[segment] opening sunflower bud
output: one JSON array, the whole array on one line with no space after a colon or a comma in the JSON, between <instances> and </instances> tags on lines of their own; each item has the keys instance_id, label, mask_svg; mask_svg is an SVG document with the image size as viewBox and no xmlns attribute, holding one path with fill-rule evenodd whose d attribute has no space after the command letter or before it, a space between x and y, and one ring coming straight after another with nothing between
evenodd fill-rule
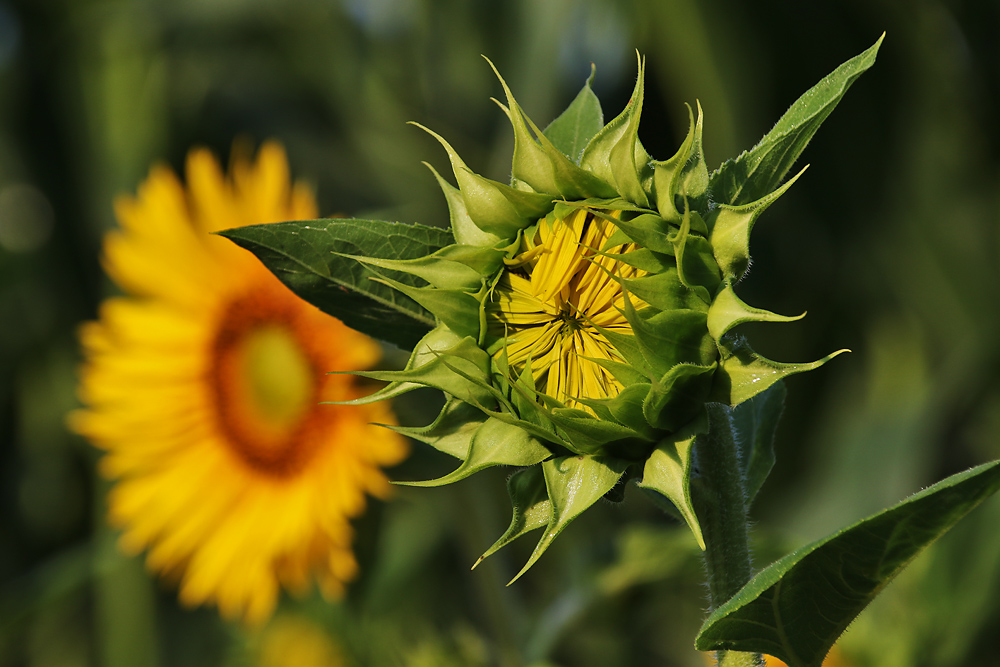
<instances>
[{"instance_id":1,"label":"opening sunflower bud","mask_svg":"<svg viewBox=\"0 0 1000 667\"><path fill-rule=\"evenodd\" d=\"M749 265L749 237L758 217L795 182L785 177L811 136L857 75L851 67L837 71L800 99L758 146L709 173L702 150L702 110L689 108L690 130L675 155L660 162L647 154L637 135L644 94L643 61L639 58L637 82L627 107L607 124L589 79L568 108L542 131L525 113L498 72L515 141L510 183L499 183L475 173L443 137L423 127L447 152L456 186L431 168L448 202L452 230L370 221L324 221L298 224L294 243L331 249L334 259L319 269L361 297L342 307L322 289L315 294L332 313L368 332L414 349L404 370L362 373L389 385L357 403L373 402L425 386L445 393L445 406L430 425L395 429L462 460L455 470L439 479L408 484L427 486L456 482L492 465L519 466L508 486L515 512L508 530L486 555L531 530L544 529L526 570L574 517L629 479L674 507L704 548L701 529L691 501L690 480L694 439L708 430L708 404L738 405L762 393L784 377L820 366L835 355L807 364L781 364L760 357L732 330L744 322L795 320L749 306L733 290ZM231 233L231 238L253 249L260 241ZM277 271L288 276L301 275L297 264ZM289 252L283 246L278 254L257 253L266 260ZM428 332L413 346L412 332ZM371 308L353 308L367 298ZM394 311L393 324L380 323Z\"/></svg>"}]
</instances>

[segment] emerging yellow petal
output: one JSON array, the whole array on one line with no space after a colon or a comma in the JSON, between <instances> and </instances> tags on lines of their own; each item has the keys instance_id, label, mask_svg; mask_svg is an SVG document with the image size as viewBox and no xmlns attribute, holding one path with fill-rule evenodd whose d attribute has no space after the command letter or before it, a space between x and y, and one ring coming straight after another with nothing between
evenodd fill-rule
<instances>
[{"instance_id":1,"label":"emerging yellow petal","mask_svg":"<svg viewBox=\"0 0 1000 667\"><path fill-rule=\"evenodd\" d=\"M617 229L613 223L584 209L578 209L564 219L550 215L526 232L517 255L507 263L507 268L497 284L489 310L491 329L495 335L505 338L505 348L509 364L518 373L529 363L538 390L573 407L580 407L577 398L604 399L618 395L624 387L611 373L595 361L624 361L604 334L607 330L630 334L631 328L624 314L626 297L620 280L646 275L617 258L635 249L632 243L604 247ZM620 212L614 210L610 215L617 218ZM645 305L634 300L636 307Z\"/></svg>"}]
</instances>

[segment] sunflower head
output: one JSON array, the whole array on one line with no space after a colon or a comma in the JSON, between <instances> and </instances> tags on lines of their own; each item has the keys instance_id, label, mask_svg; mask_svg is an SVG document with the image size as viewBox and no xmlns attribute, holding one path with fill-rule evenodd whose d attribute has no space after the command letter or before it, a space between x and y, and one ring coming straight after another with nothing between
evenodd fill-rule
<instances>
[{"instance_id":1,"label":"sunflower head","mask_svg":"<svg viewBox=\"0 0 1000 667\"><path fill-rule=\"evenodd\" d=\"M284 149L270 141L254 156L236 153L228 175L208 151L195 148L187 158L186 185L167 167L155 167L136 195L120 198L115 209L121 226L105 238L105 268L126 294L103 302L100 320L84 326L81 337L86 359L81 370L79 392L85 407L71 414L71 426L105 452L100 470L114 482L108 497L109 521L122 530L121 547L130 554L146 550L149 568L179 582L179 598L185 605L216 604L223 616L259 626L273 613L281 588L304 594L315 582L326 597L337 598L359 567L351 550L352 520L363 512L366 495L384 496L390 487L381 467L399 462L407 453L404 439L369 423L393 421L386 404L356 408L321 404L362 395L353 378L328 371L366 369L379 361L379 345L295 296L249 254L210 233L221 228L317 215L313 192L303 184L291 182Z\"/></svg>"},{"instance_id":2,"label":"sunflower head","mask_svg":"<svg viewBox=\"0 0 1000 667\"><path fill-rule=\"evenodd\" d=\"M706 403L742 404L788 375L816 368L835 355L807 364L782 364L759 357L732 329L745 322L794 320L746 305L733 290L749 266L749 235L759 215L799 177L784 180L793 162L854 79L873 62L878 43L807 92L756 147L710 173L702 149L703 110L688 108L689 131L675 154L665 161L651 158L637 136L644 94L642 58L634 91L624 111L607 123L591 86L593 73L569 107L543 130L527 116L498 72L507 100L501 106L515 131L511 183L493 181L472 171L444 138L425 128L447 151L456 186L431 169L449 204L453 242L426 254L335 251L338 262L361 262L377 281L417 303L417 317L436 325L416 345L404 370L362 374L390 382L382 391L354 403L377 401L423 386L443 390L447 400L437 418L423 428L395 428L461 460L459 467L440 479L410 484L432 486L461 480L488 466L522 466L508 481L515 513L509 529L485 555L533 529L545 529L526 570L567 524L601 497L619 495L615 488L628 479L671 502L704 547L689 491L694 438L707 430ZM430 228L355 220L393 242L403 234L430 236ZM259 234L233 237L265 258L271 246ZM291 223L298 233L311 233L312 223ZM346 226L336 232L346 239L356 231Z\"/></svg>"}]
</instances>

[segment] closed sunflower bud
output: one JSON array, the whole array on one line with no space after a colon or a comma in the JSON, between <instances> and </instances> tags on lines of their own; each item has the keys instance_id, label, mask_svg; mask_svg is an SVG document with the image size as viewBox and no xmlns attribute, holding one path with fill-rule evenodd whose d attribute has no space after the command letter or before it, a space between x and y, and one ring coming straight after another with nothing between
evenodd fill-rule
<instances>
[{"instance_id":1,"label":"closed sunflower bud","mask_svg":"<svg viewBox=\"0 0 1000 667\"><path fill-rule=\"evenodd\" d=\"M675 156L660 162L648 156L637 136L643 97L643 63L640 58L638 79L628 107L606 125L589 80L569 108L542 131L525 115L498 72L515 138L511 184L498 183L472 172L446 140L429 130L448 153L458 187L434 173L448 201L455 243L425 257L403 260L351 257L376 271L407 272L427 282L421 286L380 278L433 313L438 325L417 344L404 371L363 373L391 384L359 403L389 398L421 386L443 390L448 400L435 420L424 428L395 428L461 460L457 469L440 479L409 484L429 487L458 481L492 465L520 466L507 483L515 512L509 529L483 557L531 530L545 528L521 576L572 520L626 479L671 501L704 548L690 496L691 452L695 437L707 430L706 402L739 405L786 376L818 367L834 355L808 364L782 364L760 358L731 329L744 322L795 320L743 304L732 288L749 267L749 234L757 218L798 176L761 193L745 162L730 162L710 176L702 153L702 112L689 110L690 130Z\"/></svg>"}]
</instances>

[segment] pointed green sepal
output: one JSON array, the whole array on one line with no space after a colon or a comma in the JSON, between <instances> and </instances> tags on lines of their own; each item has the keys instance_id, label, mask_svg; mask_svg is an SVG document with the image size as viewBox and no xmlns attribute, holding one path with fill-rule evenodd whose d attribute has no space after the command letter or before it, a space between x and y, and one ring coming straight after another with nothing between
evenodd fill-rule
<instances>
[{"instance_id":1,"label":"pointed green sepal","mask_svg":"<svg viewBox=\"0 0 1000 667\"><path fill-rule=\"evenodd\" d=\"M682 284L692 290L707 304L711 302L711 298L721 281L721 277L711 244L702 236L692 233L692 227L696 220L698 225L705 228L699 213L685 209L680 228L668 238L674 249L678 276Z\"/></svg>"},{"instance_id":2,"label":"pointed green sepal","mask_svg":"<svg viewBox=\"0 0 1000 667\"><path fill-rule=\"evenodd\" d=\"M828 651L847 626L908 563L973 509L1000 489L1000 461L995 461L952 476L886 510L798 550L760 572L730 600L717 608L705 621L694 643L697 650L721 650L768 654L779 658L791 667L820 667Z\"/></svg>"},{"instance_id":3,"label":"pointed green sepal","mask_svg":"<svg viewBox=\"0 0 1000 667\"><path fill-rule=\"evenodd\" d=\"M593 138L584 151L581 163L583 167L603 180L614 185L618 193L627 200L643 208L650 208L646 182L652 181L651 159L638 141L638 130L644 96L644 60L637 52L638 72L636 84L629 102L621 114L610 122Z\"/></svg>"},{"instance_id":4,"label":"pointed green sepal","mask_svg":"<svg viewBox=\"0 0 1000 667\"><path fill-rule=\"evenodd\" d=\"M614 197L615 193L609 184L577 165L549 140L526 115L517 103L505 81L493 64L487 59L503 88L507 101L505 109L514 131L514 149L512 172L514 178L525 183L537 192L543 192L570 200L578 200L593 197Z\"/></svg>"},{"instance_id":5,"label":"pointed green sepal","mask_svg":"<svg viewBox=\"0 0 1000 667\"><path fill-rule=\"evenodd\" d=\"M519 427L501 421L490 417L476 431L472 437L467 457L459 467L451 473L435 480L407 482L397 482L403 485L422 487L432 487L445 485L462 480L486 468L499 465L522 466L532 466L550 457L551 453L541 442Z\"/></svg>"},{"instance_id":6,"label":"pointed green sepal","mask_svg":"<svg viewBox=\"0 0 1000 667\"><path fill-rule=\"evenodd\" d=\"M698 414L712 390L714 375L718 365L714 362L707 366L685 363L679 363L671 368L659 381L653 384L643 403L643 413L648 423L656 428L672 431L676 431Z\"/></svg>"},{"instance_id":7,"label":"pointed green sepal","mask_svg":"<svg viewBox=\"0 0 1000 667\"><path fill-rule=\"evenodd\" d=\"M381 424L386 428L429 445L438 450L459 459L467 459L473 435L487 418L481 410L467 403L454 399L449 399L433 422L425 427L407 427Z\"/></svg>"},{"instance_id":8,"label":"pointed green sepal","mask_svg":"<svg viewBox=\"0 0 1000 667\"><path fill-rule=\"evenodd\" d=\"M670 255L674 255L674 245L668 239L668 235L675 231L670 226L667 221L658 215L649 213L621 220L615 219L610 220L634 242L643 248L656 252Z\"/></svg>"},{"instance_id":9,"label":"pointed green sepal","mask_svg":"<svg viewBox=\"0 0 1000 667\"><path fill-rule=\"evenodd\" d=\"M458 289L468 291L477 291L485 278L493 276L502 265L503 251L495 248L463 245L459 244L445 247L432 254L419 258L404 260L385 258L376 258L338 253L342 256L378 268L406 273L417 276L439 289Z\"/></svg>"},{"instance_id":10,"label":"pointed green sepal","mask_svg":"<svg viewBox=\"0 0 1000 667\"><path fill-rule=\"evenodd\" d=\"M681 282L677 272L668 270L637 278L627 278L623 280L627 290L646 304L663 311L680 309L701 310L707 310L708 306L703 298Z\"/></svg>"},{"instance_id":11,"label":"pointed green sepal","mask_svg":"<svg viewBox=\"0 0 1000 667\"><path fill-rule=\"evenodd\" d=\"M427 162L422 162L432 172L445 197L448 206L452 233L456 242L460 244L478 246L492 247L501 241L501 237L483 230L478 227L472 219L460 190L452 185L438 173L436 169Z\"/></svg>"},{"instance_id":12,"label":"pointed green sepal","mask_svg":"<svg viewBox=\"0 0 1000 667\"><path fill-rule=\"evenodd\" d=\"M709 177L702 147L703 114L699 102L697 121L690 106L687 106L689 117L689 132L677 153L668 160L654 163L654 187L656 195L657 210L664 219L679 224L685 207L677 207L677 197L696 198L702 196L707 189Z\"/></svg>"},{"instance_id":13,"label":"pointed green sepal","mask_svg":"<svg viewBox=\"0 0 1000 667\"><path fill-rule=\"evenodd\" d=\"M657 436L655 430L646 420L643 411L643 404L653 385L646 382L637 383L625 385L621 392L613 398L600 401L604 408L610 413L610 417L619 423L628 426L641 434L646 440L653 441Z\"/></svg>"},{"instance_id":14,"label":"pointed green sepal","mask_svg":"<svg viewBox=\"0 0 1000 667\"><path fill-rule=\"evenodd\" d=\"M542 466L548 497L551 503L552 515L543 534L526 564L510 583L520 578L538 559L558 535L578 516L610 491L619 482L627 467L627 462L603 457L581 456L566 456L545 461Z\"/></svg>"},{"instance_id":15,"label":"pointed green sepal","mask_svg":"<svg viewBox=\"0 0 1000 667\"><path fill-rule=\"evenodd\" d=\"M398 388L387 395L380 391L370 396L342 403L348 405L354 405L368 403L424 386L436 388L458 399L483 408L494 404L494 395L488 390L490 362L489 356L481 349L473 338L467 337L447 349L431 351L421 358L432 357L423 363L412 365L401 371L369 371L351 373L359 376L391 383Z\"/></svg>"},{"instance_id":16,"label":"pointed green sepal","mask_svg":"<svg viewBox=\"0 0 1000 667\"><path fill-rule=\"evenodd\" d=\"M643 471L642 480L636 485L645 491L659 494L665 497L673 504L692 532L700 548L705 550L705 544L700 525L692 504L690 488L692 449L697 435L708 430L703 419L682 431L672 435L662 441L646 461Z\"/></svg>"},{"instance_id":17,"label":"pointed green sepal","mask_svg":"<svg viewBox=\"0 0 1000 667\"><path fill-rule=\"evenodd\" d=\"M548 498L543 474L541 466L534 466L514 473L508 480L507 486L513 509L512 521L505 533L473 564L473 570L485 559L513 541L527 533L544 527L550 523L552 516L552 505Z\"/></svg>"},{"instance_id":18,"label":"pointed green sepal","mask_svg":"<svg viewBox=\"0 0 1000 667\"><path fill-rule=\"evenodd\" d=\"M773 362L758 355L743 341L739 340L731 347L726 347L719 371L715 375L715 384L712 390L712 400L735 407L744 401L762 392L776 382L788 376L816 369L835 357L850 350L842 349L814 362L797 364Z\"/></svg>"},{"instance_id":19,"label":"pointed green sepal","mask_svg":"<svg viewBox=\"0 0 1000 667\"><path fill-rule=\"evenodd\" d=\"M610 444L615 451L639 449L645 448L639 443L651 441L641 433L628 426L597 418L584 410L572 408L558 407L551 410L550 418L554 424L568 436L570 451L583 455L607 452Z\"/></svg>"},{"instance_id":20,"label":"pointed green sepal","mask_svg":"<svg viewBox=\"0 0 1000 667\"><path fill-rule=\"evenodd\" d=\"M627 297L624 312L633 332L632 338L639 344L646 366L656 378L661 377L679 363L711 364L717 355L714 342L708 337L705 311L680 309L653 313L646 316L636 312ZM608 339L617 347L621 334Z\"/></svg>"},{"instance_id":21,"label":"pointed green sepal","mask_svg":"<svg viewBox=\"0 0 1000 667\"><path fill-rule=\"evenodd\" d=\"M655 253L646 248L637 248L626 253L620 254L615 254L614 258L620 262L651 274L657 274L669 271L676 266L675 260L672 256L672 247L670 253Z\"/></svg>"},{"instance_id":22,"label":"pointed green sepal","mask_svg":"<svg viewBox=\"0 0 1000 667\"><path fill-rule=\"evenodd\" d=\"M460 192L465 203L467 213L477 227L488 233L504 238L509 238L541 217L551 209L552 195L523 191L478 175L469 168L445 139L431 130L417 123L410 123L428 133L438 141L448 154Z\"/></svg>"},{"instance_id":23,"label":"pointed green sepal","mask_svg":"<svg viewBox=\"0 0 1000 667\"><path fill-rule=\"evenodd\" d=\"M760 214L789 189L808 167L807 165L778 189L753 202L739 206L718 205L710 216L708 223L711 229L710 238L716 260L725 277L737 281L745 274L749 266L749 240L753 226Z\"/></svg>"},{"instance_id":24,"label":"pointed green sepal","mask_svg":"<svg viewBox=\"0 0 1000 667\"><path fill-rule=\"evenodd\" d=\"M420 368L438 358L439 354L455 347L461 342L462 338L442 324L433 329L417 342L403 370L408 371L413 371ZM422 386L418 383L401 380L390 380L388 385L369 395L348 401L334 403L345 405L365 405L399 396Z\"/></svg>"},{"instance_id":25,"label":"pointed green sepal","mask_svg":"<svg viewBox=\"0 0 1000 667\"><path fill-rule=\"evenodd\" d=\"M372 280L388 285L409 297L435 315L437 319L461 336L471 336L479 340L482 330L481 313L481 299L462 289L440 289L432 287L413 287L388 278L372 278Z\"/></svg>"},{"instance_id":26,"label":"pointed green sepal","mask_svg":"<svg viewBox=\"0 0 1000 667\"><path fill-rule=\"evenodd\" d=\"M707 324L710 335L718 341L728 332L735 327L746 322L789 322L798 320L804 317L806 313L796 316L784 316L768 311L751 307L742 301L735 293L731 283L727 282L724 288L718 293L709 310Z\"/></svg>"}]
</instances>

